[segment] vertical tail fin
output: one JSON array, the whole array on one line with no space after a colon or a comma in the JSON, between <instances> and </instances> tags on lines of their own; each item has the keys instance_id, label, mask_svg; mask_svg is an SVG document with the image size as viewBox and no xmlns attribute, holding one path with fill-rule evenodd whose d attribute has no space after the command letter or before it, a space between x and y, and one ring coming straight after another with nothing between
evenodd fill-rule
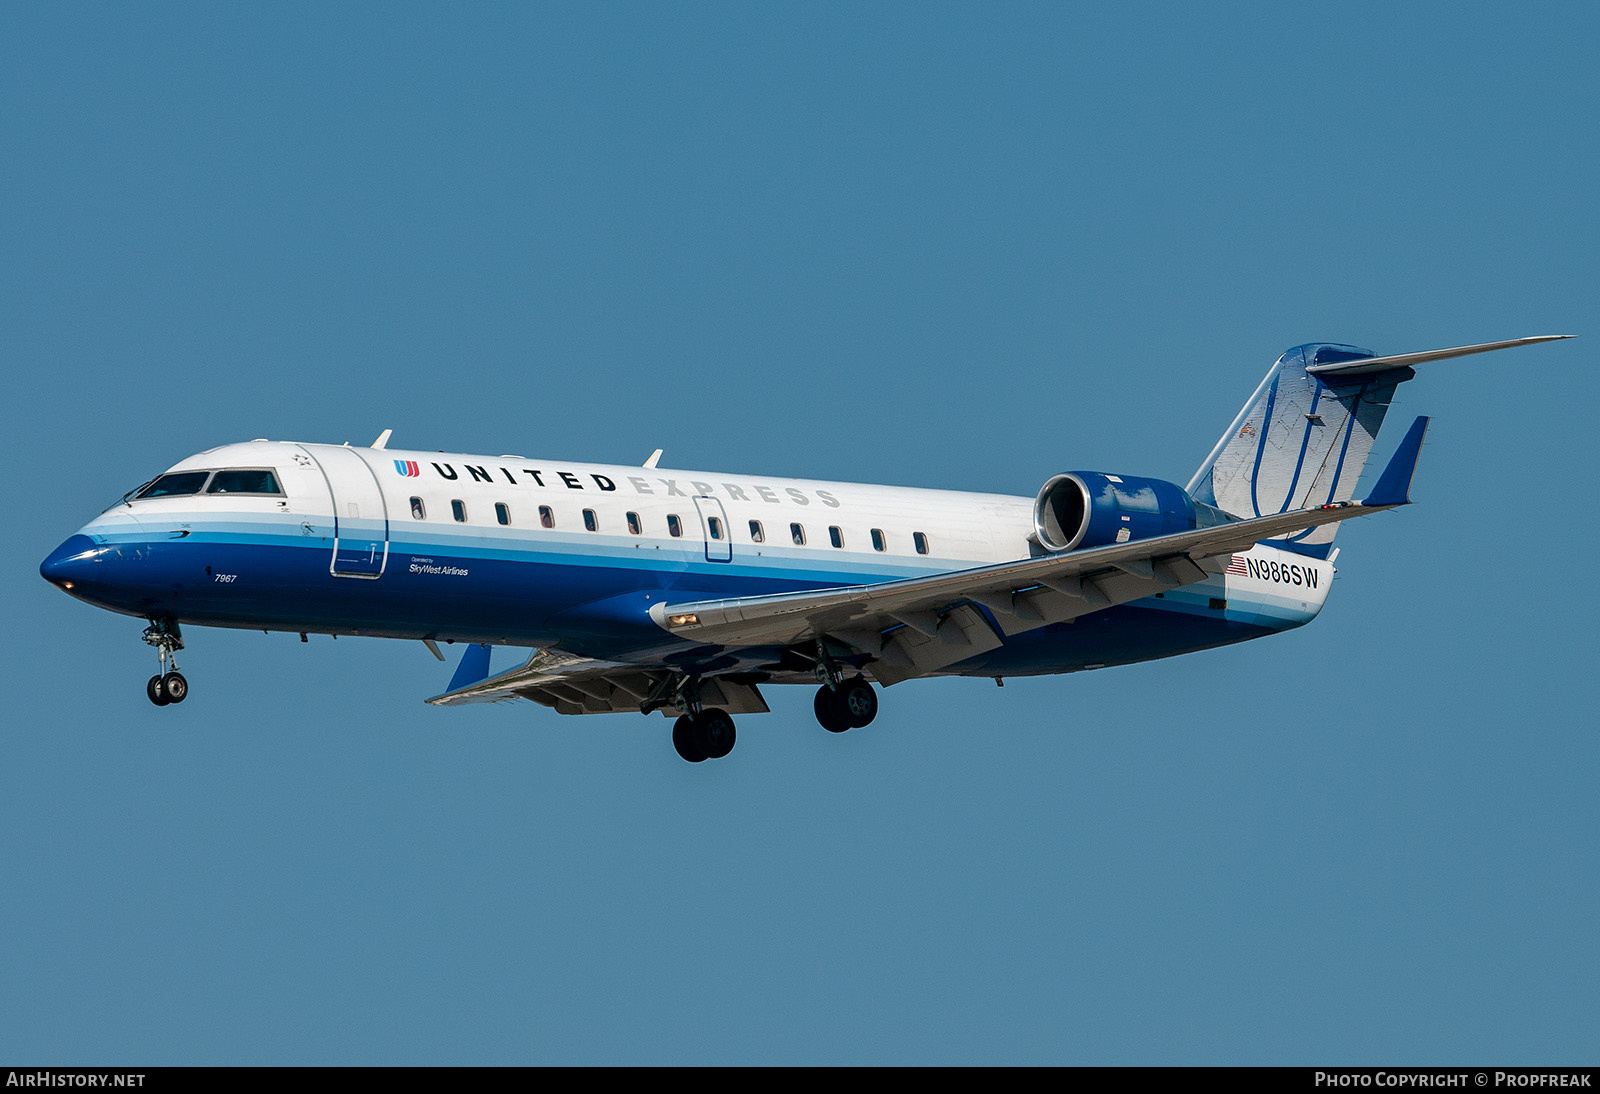
<instances>
[{"instance_id":1,"label":"vertical tail fin","mask_svg":"<svg viewBox=\"0 0 1600 1094\"><path fill-rule=\"evenodd\" d=\"M1189 494L1237 516L1250 518L1351 499L1398 384L1416 375L1409 367L1321 376L1307 370L1311 367L1342 362L1358 368L1363 360L1377 358L1369 351L1346 345L1315 343L1293 348L1282 355L1188 485ZM1283 546L1326 558L1338 525L1332 524L1294 535Z\"/></svg>"},{"instance_id":2,"label":"vertical tail fin","mask_svg":"<svg viewBox=\"0 0 1600 1094\"><path fill-rule=\"evenodd\" d=\"M1251 518L1351 499L1398 385L1416 375L1411 365L1564 338L1571 336L1540 336L1382 357L1353 346L1318 342L1295 347L1280 357L1186 488L1191 496L1240 517ZM1327 558L1337 527L1336 523L1291 535L1279 545L1310 555Z\"/></svg>"}]
</instances>

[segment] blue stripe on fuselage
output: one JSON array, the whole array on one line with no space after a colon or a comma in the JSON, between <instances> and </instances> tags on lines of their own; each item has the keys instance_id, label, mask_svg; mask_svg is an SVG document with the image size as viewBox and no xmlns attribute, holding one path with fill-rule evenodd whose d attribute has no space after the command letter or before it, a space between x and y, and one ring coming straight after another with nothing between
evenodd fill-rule
<instances>
[{"instance_id":1,"label":"blue stripe on fuselage","mask_svg":"<svg viewBox=\"0 0 1600 1094\"><path fill-rule=\"evenodd\" d=\"M972 565L958 560L912 560L779 544L739 546L733 563L707 563L699 538L665 543L586 533L463 535L451 529L407 528L407 538L391 542L385 573L378 580L330 575L331 538L292 519L204 521L179 517L162 521L162 531L123 524L85 529L96 545L95 557L81 564L73 595L118 612L214 626L561 647L584 656L643 660L679 656L697 648L664 632L648 618L649 607L663 600L717 599L875 582ZM1226 612L1211 610L1204 585L1010 638L1004 647L958 669L986 674L1028 674L1142 660L1233 642L1306 622L1266 599L1231 599ZM173 540L166 528L182 523L189 535ZM1149 619L1165 620L1166 633L1145 625Z\"/></svg>"},{"instance_id":2,"label":"blue stripe on fuselage","mask_svg":"<svg viewBox=\"0 0 1600 1094\"><path fill-rule=\"evenodd\" d=\"M733 564L707 563L699 539L664 545L586 534L552 533L537 539L446 534L392 541L384 574L377 580L330 575L331 537L302 534L300 524L279 521L187 522L188 535L179 540L126 526L87 530L97 543L99 556L77 581L73 594L114 611L208 625L538 645L558 643L577 653L597 644L613 655L688 647L648 620L648 608L670 594L675 599L725 598L881 581L944 569L939 560L910 565L853 553L825 554L815 549L743 548Z\"/></svg>"}]
</instances>

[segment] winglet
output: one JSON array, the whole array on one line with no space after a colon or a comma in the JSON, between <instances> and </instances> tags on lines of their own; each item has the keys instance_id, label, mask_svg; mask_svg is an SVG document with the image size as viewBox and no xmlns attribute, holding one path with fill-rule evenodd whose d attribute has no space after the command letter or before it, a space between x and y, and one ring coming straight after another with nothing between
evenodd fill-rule
<instances>
[{"instance_id":1,"label":"winglet","mask_svg":"<svg viewBox=\"0 0 1600 1094\"><path fill-rule=\"evenodd\" d=\"M649 469L655 469L659 460L663 454L663 450L659 448L654 450L650 457L643 463L642 467Z\"/></svg>"},{"instance_id":2,"label":"winglet","mask_svg":"<svg viewBox=\"0 0 1600 1094\"><path fill-rule=\"evenodd\" d=\"M369 447L376 450L381 450L385 448L394 430L385 428L381 433L372 443Z\"/></svg>"},{"instance_id":3,"label":"winglet","mask_svg":"<svg viewBox=\"0 0 1600 1094\"><path fill-rule=\"evenodd\" d=\"M1428 416L1419 416L1414 421L1371 492L1362 504L1369 507L1402 505L1410 502L1409 492L1420 454L1420 449L1430 421Z\"/></svg>"},{"instance_id":4,"label":"winglet","mask_svg":"<svg viewBox=\"0 0 1600 1094\"><path fill-rule=\"evenodd\" d=\"M486 679L489 673L492 646L471 643L467 647L445 693L451 692Z\"/></svg>"}]
</instances>

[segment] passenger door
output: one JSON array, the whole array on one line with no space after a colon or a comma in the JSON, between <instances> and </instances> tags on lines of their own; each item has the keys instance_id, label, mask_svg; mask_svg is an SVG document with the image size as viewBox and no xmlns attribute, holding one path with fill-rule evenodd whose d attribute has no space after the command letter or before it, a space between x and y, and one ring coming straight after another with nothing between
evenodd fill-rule
<instances>
[{"instance_id":1,"label":"passenger door","mask_svg":"<svg viewBox=\"0 0 1600 1094\"><path fill-rule=\"evenodd\" d=\"M723 506L717 498L706 496L694 496L693 501L699 515L705 546L706 560L714 562L730 562L732 558L731 533Z\"/></svg>"},{"instance_id":2,"label":"passenger door","mask_svg":"<svg viewBox=\"0 0 1600 1094\"><path fill-rule=\"evenodd\" d=\"M386 503L372 468L357 451L347 446L301 445L321 469L329 490L334 514L334 541L329 573L337 577L378 579L386 567L389 533Z\"/></svg>"}]
</instances>

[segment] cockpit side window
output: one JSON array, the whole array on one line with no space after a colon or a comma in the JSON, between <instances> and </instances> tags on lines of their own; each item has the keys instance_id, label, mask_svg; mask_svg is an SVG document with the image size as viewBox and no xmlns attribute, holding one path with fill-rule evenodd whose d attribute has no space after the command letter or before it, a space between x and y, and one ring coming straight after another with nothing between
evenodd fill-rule
<instances>
[{"instance_id":1,"label":"cockpit side window","mask_svg":"<svg viewBox=\"0 0 1600 1094\"><path fill-rule=\"evenodd\" d=\"M211 472L202 470L170 473L160 476L138 494L139 499L192 495L200 492Z\"/></svg>"},{"instance_id":2,"label":"cockpit side window","mask_svg":"<svg viewBox=\"0 0 1600 1094\"><path fill-rule=\"evenodd\" d=\"M216 471L206 491L209 494L234 494L283 495L282 490L272 469L227 469Z\"/></svg>"}]
</instances>

